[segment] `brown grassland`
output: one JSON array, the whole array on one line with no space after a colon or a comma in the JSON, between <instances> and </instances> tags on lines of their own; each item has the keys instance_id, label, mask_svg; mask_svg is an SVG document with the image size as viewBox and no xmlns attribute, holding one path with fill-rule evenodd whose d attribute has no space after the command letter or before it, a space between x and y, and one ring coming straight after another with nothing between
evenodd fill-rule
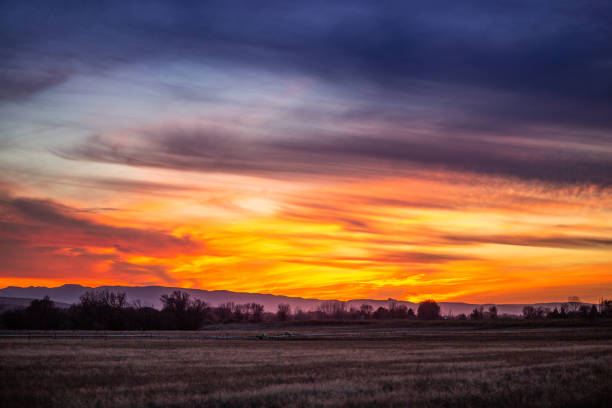
<instances>
[{"instance_id":1,"label":"brown grassland","mask_svg":"<svg viewBox=\"0 0 612 408\"><path fill-rule=\"evenodd\" d=\"M512 328L508 329L424 328L408 333L379 332L357 328L342 334L342 328L299 328L299 333L330 334L305 338L296 336L279 339L246 337L242 331L221 332L217 334L236 334L239 338L230 339L162 338L92 338L86 339L0 338L0 405L5 408L27 406L92 407L259 407L341 406L350 407L382 406L441 407L612 407L612 327L597 327Z\"/></svg>"}]
</instances>

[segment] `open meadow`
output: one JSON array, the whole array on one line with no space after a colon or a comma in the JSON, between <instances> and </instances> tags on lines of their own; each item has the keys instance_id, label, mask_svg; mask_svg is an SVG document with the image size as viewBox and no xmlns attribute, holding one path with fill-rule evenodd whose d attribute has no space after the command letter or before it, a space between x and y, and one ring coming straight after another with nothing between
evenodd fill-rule
<instances>
[{"instance_id":1,"label":"open meadow","mask_svg":"<svg viewBox=\"0 0 612 408\"><path fill-rule=\"evenodd\" d=\"M287 333L279 330L259 335L239 330L178 333L158 333L152 338L95 337L87 338L37 338L17 337L0 339L0 398L3 408L29 406L79 407L176 407L215 406L230 407L345 406L349 407L386 406L435 407L441 406L488 407L610 407L612 401L612 327L479 329L461 328L424 328L407 331L390 331L340 327L302 328ZM209 338L189 337L204 334Z\"/></svg>"}]
</instances>

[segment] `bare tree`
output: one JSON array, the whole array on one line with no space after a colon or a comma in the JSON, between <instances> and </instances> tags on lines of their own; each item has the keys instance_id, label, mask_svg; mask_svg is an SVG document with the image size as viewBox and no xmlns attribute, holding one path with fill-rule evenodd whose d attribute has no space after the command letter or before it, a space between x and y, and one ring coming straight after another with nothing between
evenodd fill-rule
<instances>
[{"instance_id":1,"label":"bare tree","mask_svg":"<svg viewBox=\"0 0 612 408\"><path fill-rule=\"evenodd\" d=\"M562 318L567 318L568 309L568 305L565 303L563 304L561 304L560 307L559 317Z\"/></svg>"},{"instance_id":2,"label":"bare tree","mask_svg":"<svg viewBox=\"0 0 612 408\"><path fill-rule=\"evenodd\" d=\"M601 298L599 309L600 315L603 317L612 317L612 300L602 299Z\"/></svg>"},{"instance_id":3,"label":"bare tree","mask_svg":"<svg viewBox=\"0 0 612 408\"><path fill-rule=\"evenodd\" d=\"M323 302L318 306L318 310L321 312L324 317L331 318L342 318L346 310L346 306L345 302L333 300Z\"/></svg>"},{"instance_id":4,"label":"bare tree","mask_svg":"<svg viewBox=\"0 0 612 408\"><path fill-rule=\"evenodd\" d=\"M524 318L529 320L540 319L544 318L549 311L547 309L540 307L529 306L525 306L523 309L523 316Z\"/></svg>"},{"instance_id":5,"label":"bare tree","mask_svg":"<svg viewBox=\"0 0 612 408\"><path fill-rule=\"evenodd\" d=\"M569 297L568 298L568 302L567 302L569 310L570 313L574 313L578 312L582 303L579 297L577 296L571 296Z\"/></svg>"},{"instance_id":6,"label":"bare tree","mask_svg":"<svg viewBox=\"0 0 612 408\"><path fill-rule=\"evenodd\" d=\"M388 318L389 314L389 310L383 307L379 307L373 314L373 318L376 319L384 319Z\"/></svg>"},{"instance_id":7,"label":"bare tree","mask_svg":"<svg viewBox=\"0 0 612 408\"><path fill-rule=\"evenodd\" d=\"M249 314L249 319L254 322L260 322L262 319L263 312L264 310L264 306L260 304L255 303L251 303L246 306L248 306Z\"/></svg>"},{"instance_id":8,"label":"bare tree","mask_svg":"<svg viewBox=\"0 0 612 408\"><path fill-rule=\"evenodd\" d=\"M290 305L288 304L279 304L278 306L277 315L277 319L281 321L285 321L289 318L291 311Z\"/></svg>"},{"instance_id":9,"label":"bare tree","mask_svg":"<svg viewBox=\"0 0 612 408\"><path fill-rule=\"evenodd\" d=\"M163 304L163 311L168 313L174 316L176 320L179 329L186 330L195 330L200 328L208 313L208 305L204 302L198 299L192 299L187 292L176 290L172 294L160 296Z\"/></svg>"},{"instance_id":10,"label":"bare tree","mask_svg":"<svg viewBox=\"0 0 612 408\"><path fill-rule=\"evenodd\" d=\"M232 302L227 302L229 303L225 303L218 305L215 309L215 314L217 319L222 322L230 322L232 318L232 315L234 307L234 303Z\"/></svg>"},{"instance_id":11,"label":"bare tree","mask_svg":"<svg viewBox=\"0 0 612 408\"><path fill-rule=\"evenodd\" d=\"M368 318L371 316L373 309L373 307L369 304L362 304L360 307L360 312L363 317Z\"/></svg>"},{"instance_id":12,"label":"bare tree","mask_svg":"<svg viewBox=\"0 0 612 408\"><path fill-rule=\"evenodd\" d=\"M233 306L232 320L236 322L240 322L247 319L248 317L248 308L244 305L238 304Z\"/></svg>"},{"instance_id":13,"label":"bare tree","mask_svg":"<svg viewBox=\"0 0 612 408\"><path fill-rule=\"evenodd\" d=\"M480 306L475 308L474 308L470 315L470 319L473 320L482 320L484 317L484 310L482 306Z\"/></svg>"},{"instance_id":14,"label":"bare tree","mask_svg":"<svg viewBox=\"0 0 612 408\"><path fill-rule=\"evenodd\" d=\"M127 295L124 293L117 293L106 290L86 291L80 298L81 304L86 307L93 306L104 307L112 309L121 309L127 307Z\"/></svg>"},{"instance_id":15,"label":"bare tree","mask_svg":"<svg viewBox=\"0 0 612 408\"><path fill-rule=\"evenodd\" d=\"M391 318L399 319L403 319L407 318L408 314L408 311L407 306L394 301L389 303L389 313Z\"/></svg>"}]
</instances>

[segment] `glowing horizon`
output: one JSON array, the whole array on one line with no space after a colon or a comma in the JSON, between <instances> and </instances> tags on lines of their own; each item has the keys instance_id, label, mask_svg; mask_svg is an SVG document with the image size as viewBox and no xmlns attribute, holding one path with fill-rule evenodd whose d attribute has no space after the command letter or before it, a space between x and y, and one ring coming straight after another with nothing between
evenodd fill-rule
<instances>
[{"instance_id":1,"label":"glowing horizon","mask_svg":"<svg viewBox=\"0 0 612 408\"><path fill-rule=\"evenodd\" d=\"M511 303L562 301L573 295L591 303L612 295L612 123L609 119L611 100L602 89L610 85L610 52L594 46L577 51L565 42L569 31L585 44L597 44L598 34L610 34L595 15L580 15L586 30L574 27L575 10L545 10L556 17L545 35L532 29L532 23L545 18L536 10L515 11L510 22L502 6L478 12L457 8L451 25L445 11L425 6L398 19L372 4L340 4L322 18L316 6L270 6L254 14L232 9L235 20L218 20L219 6L204 6L194 15L161 4L144 12L119 4L104 10L75 7L58 18L67 31L48 32L59 23L44 13L15 6L5 25L14 51L2 64L0 107L0 286L121 285L158 285L343 300L356 298ZM20 31L25 18L34 19L25 32ZM544 57L563 51L558 59Z\"/></svg>"}]
</instances>

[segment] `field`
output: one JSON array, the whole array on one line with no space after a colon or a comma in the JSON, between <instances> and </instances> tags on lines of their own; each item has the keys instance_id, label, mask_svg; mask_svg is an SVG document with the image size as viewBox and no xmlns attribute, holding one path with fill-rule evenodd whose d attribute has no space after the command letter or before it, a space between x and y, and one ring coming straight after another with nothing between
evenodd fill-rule
<instances>
[{"instance_id":1,"label":"field","mask_svg":"<svg viewBox=\"0 0 612 408\"><path fill-rule=\"evenodd\" d=\"M333 327L310 328L302 327L287 335L282 330L254 336L252 330L206 331L206 335L220 338L157 337L149 338L0 338L0 400L4 408L20 406L92 407L184 407L207 406L238 407L336 406L359 407L371 406L452 407L612 407L612 327L512 328L508 329L424 328L402 331ZM196 336L204 333L175 333L166 335Z\"/></svg>"}]
</instances>

